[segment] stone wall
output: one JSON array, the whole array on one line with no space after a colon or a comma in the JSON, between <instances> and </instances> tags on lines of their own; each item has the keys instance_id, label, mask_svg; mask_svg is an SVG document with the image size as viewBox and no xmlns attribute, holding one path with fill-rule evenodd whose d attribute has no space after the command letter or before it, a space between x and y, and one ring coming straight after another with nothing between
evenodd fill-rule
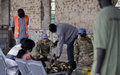
<instances>
[{"instance_id":1,"label":"stone wall","mask_svg":"<svg viewBox=\"0 0 120 75\"><path fill-rule=\"evenodd\" d=\"M9 25L10 21L9 20L9 0L1 0L1 6L2 12L1 10L2 13L2 17L1 15L2 19L2 25Z\"/></svg>"},{"instance_id":2,"label":"stone wall","mask_svg":"<svg viewBox=\"0 0 120 75\"><path fill-rule=\"evenodd\" d=\"M42 29L48 29L48 27L50 23L50 0L41 0L41 6L42 10L41 8L42 15L41 13L42 17L41 15L42 26Z\"/></svg>"},{"instance_id":3,"label":"stone wall","mask_svg":"<svg viewBox=\"0 0 120 75\"><path fill-rule=\"evenodd\" d=\"M97 0L56 0L56 7L55 18L55 22L58 23L62 22L63 23L68 23L72 24L78 28L85 28L89 30L89 29L92 30L92 26L94 21L96 17L97 12L98 14L99 8Z\"/></svg>"}]
</instances>

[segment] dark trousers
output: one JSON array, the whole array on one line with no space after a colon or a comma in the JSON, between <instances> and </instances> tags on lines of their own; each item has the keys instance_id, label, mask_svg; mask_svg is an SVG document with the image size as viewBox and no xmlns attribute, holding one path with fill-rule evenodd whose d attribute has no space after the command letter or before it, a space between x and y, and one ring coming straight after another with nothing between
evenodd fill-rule
<instances>
[{"instance_id":1,"label":"dark trousers","mask_svg":"<svg viewBox=\"0 0 120 75\"><path fill-rule=\"evenodd\" d=\"M15 56L13 55L7 54L6 57L10 59L15 60Z\"/></svg>"},{"instance_id":2,"label":"dark trousers","mask_svg":"<svg viewBox=\"0 0 120 75\"><path fill-rule=\"evenodd\" d=\"M74 47L73 46L74 42L71 42L71 43L67 45L67 52L68 62L73 62L74 60Z\"/></svg>"},{"instance_id":3,"label":"dark trousers","mask_svg":"<svg viewBox=\"0 0 120 75\"><path fill-rule=\"evenodd\" d=\"M73 47L75 39L77 39L77 35L76 38L69 44L67 44L67 55L69 64L71 65L74 70L76 68L76 64L74 60L74 45Z\"/></svg>"}]
</instances>

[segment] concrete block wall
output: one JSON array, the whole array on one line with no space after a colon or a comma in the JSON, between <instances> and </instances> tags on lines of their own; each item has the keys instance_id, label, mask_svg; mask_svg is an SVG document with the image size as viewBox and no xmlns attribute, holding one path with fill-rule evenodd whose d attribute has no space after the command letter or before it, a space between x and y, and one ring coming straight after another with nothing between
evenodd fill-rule
<instances>
[{"instance_id":1,"label":"concrete block wall","mask_svg":"<svg viewBox=\"0 0 120 75\"><path fill-rule=\"evenodd\" d=\"M56 0L56 7L55 18L55 22L58 23L62 22L63 23L69 23L77 27L78 28L85 28L89 30L87 31L92 31L92 29L93 23L95 19L97 14L98 14L99 10L99 8L97 0Z\"/></svg>"},{"instance_id":2,"label":"concrete block wall","mask_svg":"<svg viewBox=\"0 0 120 75\"><path fill-rule=\"evenodd\" d=\"M48 0L41 0L41 6L42 10L41 8L42 15L41 18L42 24L41 22L42 26L42 29L48 29L48 27L50 23L50 11L51 13L50 8L51 8L50 3L52 1Z\"/></svg>"},{"instance_id":3,"label":"concrete block wall","mask_svg":"<svg viewBox=\"0 0 120 75\"><path fill-rule=\"evenodd\" d=\"M0 47L5 54L8 52L8 43L9 45L8 38L9 38L8 34L9 20L9 0L0 0Z\"/></svg>"},{"instance_id":4,"label":"concrete block wall","mask_svg":"<svg viewBox=\"0 0 120 75\"><path fill-rule=\"evenodd\" d=\"M9 25L10 21L9 20L9 0L1 0L1 6L2 12L1 10L2 14L1 16L2 18L2 25Z\"/></svg>"},{"instance_id":5,"label":"concrete block wall","mask_svg":"<svg viewBox=\"0 0 120 75\"><path fill-rule=\"evenodd\" d=\"M0 0L0 25L9 25L9 0Z\"/></svg>"}]
</instances>

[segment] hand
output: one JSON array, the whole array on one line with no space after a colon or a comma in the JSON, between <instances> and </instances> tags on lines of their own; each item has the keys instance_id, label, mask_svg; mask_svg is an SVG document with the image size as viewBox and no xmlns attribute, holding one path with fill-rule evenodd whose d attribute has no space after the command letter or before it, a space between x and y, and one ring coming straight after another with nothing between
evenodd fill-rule
<instances>
[{"instance_id":1,"label":"hand","mask_svg":"<svg viewBox=\"0 0 120 75\"><path fill-rule=\"evenodd\" d=\"M53 57L56 57L56 54L53 54Z\"/></svg>"},{"instance_id":2,"label":"hand","mask_svg":"<svg viewBox=\"0 0 120 75\"><path fill-rule=\"evenodd\" d=\"M55 59L56 60L60 58L59 56L56 56Z\"/></svg>"},{"instance_id":3,"label":"hand","mask_svg":"<svg viewBox=\"0 0 120 75\"><path fill-rule=\"evenodd\" d=\"M43 59L45 57L42 55L40 55L40 58Z\"/></svg>"},{"instance_id":4,"label":"hand","mask_svg":"<svg viewBox=\"0 0 120 75\"><path fill-rule=\"evenodd\" d=\"M58 42L59 41L55 41L53 44L53 47L56 47Z\"/></svg>"},{"instance_id":5,"label":"hand","mask_svg":"<svg viewBox=\"0 0 120 75\"><path fill-rule=\"evenodd\" d=\"M54 46L51 47L56 48L57 46L52 45Z\"/></svg>"}]
</instances>

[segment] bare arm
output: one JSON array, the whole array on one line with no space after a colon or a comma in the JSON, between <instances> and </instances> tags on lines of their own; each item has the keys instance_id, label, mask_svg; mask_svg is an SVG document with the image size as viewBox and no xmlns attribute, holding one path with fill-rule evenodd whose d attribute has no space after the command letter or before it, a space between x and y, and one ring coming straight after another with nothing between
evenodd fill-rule
<instances>
[{"instance_id":1,"label":"bare arm","mask_svg":"<svg viewBox=\"0 0 120 75\"><path fill-rule=\"evenodd\" d=\"M106 51L106 50L101 48L97 48L97 62L96 71L96 75L99 74L100 75L101 68L105 57Z\"/></svg>"},{"instance_id":2,"label":"bare arm","mask_svg":"<svg viewBox=\"0 0 120 75\"><path fill-rule=\"evenodd\" d=\"M13 35L14 33L14 27L10 27L12 28Z\"/></svg>"},{"instance_id":3,"label":"bare arm","mask_svg":"<svg viewBox=\"0 0 120 75\"><path fill-rule=\"evenodd\" d=\"M12 18L11 25L12 31L14 35L14 27L15 29L14 24L14 18Z\"/></svg>"}]
</instances>

